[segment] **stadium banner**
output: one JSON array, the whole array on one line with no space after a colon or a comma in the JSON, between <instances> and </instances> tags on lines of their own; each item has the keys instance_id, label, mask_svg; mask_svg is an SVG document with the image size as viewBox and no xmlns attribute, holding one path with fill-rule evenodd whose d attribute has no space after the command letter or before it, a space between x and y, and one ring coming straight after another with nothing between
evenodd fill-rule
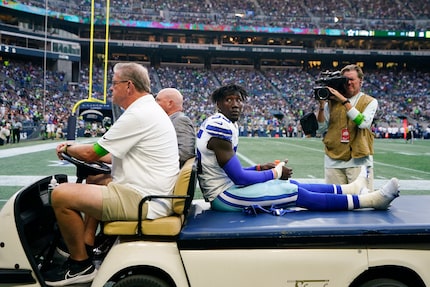
<instances>
[{"instance_id":1,"label":"stadium banner","mask_svg":"<svg viewBox=\"0 0 430 287\"><path fill-rule=\"evenodd\" d=\"M399 31L377 30L353 30L304 28L279 27L259 26L237 25L214 25L191 23L178 23L147 21L141 21L114 19L109 19L109 26L162 29L179 30L206 31L235 32L248 32L280 34L311 35L341 36L358 37L391 37L396 38L400 37L411 38L430 38L430 31ZM16 10L54 18L71 22L83 24L90 24L91 17L81 17L77 16L50 10L47 11L43 8L31 6L7 0L0 0L0 6ZM106 19L98 18L94 20L96 25L106 25Z\"/></svg>"}]
</instances>

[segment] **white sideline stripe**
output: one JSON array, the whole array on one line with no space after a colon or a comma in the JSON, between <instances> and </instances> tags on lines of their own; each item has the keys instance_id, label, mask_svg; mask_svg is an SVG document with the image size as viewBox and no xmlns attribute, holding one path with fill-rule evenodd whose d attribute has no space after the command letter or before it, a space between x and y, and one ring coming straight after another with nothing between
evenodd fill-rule
<instances>
[{"instance_id":1,"label":"white sideline stripe","mask_svg":"<svg viewBox=\"0 0 430 287\"><path fill-rule=\"evenodd\" d=\"M12 157L14 156L31 153L43 151L52 149L56 149L57 145L64 141L53 141L53 142L22 147L17 146L12 148L4 149L0 150L0 158ZM88 143L96 141L97 138L92 138L88 139L84 139L78 140L76 142L84 143ZM70 142L74 142L72 141L67 141Z\"/></svg>"},{"instance_id":2,"label":"white sideline stripe","mask_svg":"<svg viewBox=\"0 0 430 287\"><path fill-rule=\"evenodd\" d=\"M5 175L1 176L0 177L0 186L13 186L22 187L27 186L47 176L31 176L11 175L3 176ZM71 182L76 182L76 176L68 176L68 181Z\"/></svg>"},{"instance_id":3,"label":"white sideline stripe","mask_svg":"<svg viewBox=\"0 0 430 287\"><path fill-rule=\"evenodd\" d=\"M374 164L377 165L386 166L392 168L396 168L402 170L406 170L427 175L430 175L430 172L423 171L405 167L400 167L400 166L382 163L383 162L374 161ZM303 149L307 149L316 152L324 153L324 150L307 147L302 146L288 142L287 144L293 146L298 147ZM239 153L237 153L242 159L248 162L249 158L248 160L246 157L239 155ZM250 165L255 165L255 162L254 164L250 163Z\"/></svg>"},{"instance_id":4,"label":"white sideline stripe","mask_svg":"<svg viewBox=\"0 0 430 287\"><path fill-rule=\"evenodd\" d=\"M13 176L9 175L7 176L0 176L0 186L11 186L22 187L27 186L31 184L40 179L44 178L46 176L23 176L15 175ZM430 180L400 180L400 190L430 190ZM324 183L324 179L308 178L293 178L299 182L308 183ZM380 187L387 182L387 179L375 179L374 181L375 189ZM68 182L76 182L76 176L68 176Z\"/></svg>"},{"instance_id":5,"label":"white sideline stripe","mask_svg":"<svg viewBox=\"0 0 430 287\"><path fill-rule=\"evenodd\" d=\"M55 149L59 142L51 142L53 143L40 144L32 146L10 148L4 150L0 150L0 158L9 157L29 153L37 152L51 149ZM0 175L0 186L15 186L19 187L23 186L27 186L44 177L42 176L11 176L13 175L3 176ZM401 190L430 190L430 180L400 180ZM307 178L299 178L295 180L306 183L312 182L313 183L323 183L325 179ZM375 177L374 182L375 189L381 187L388 179L376 179ZM237 155L250 165L255 165L255 162L238 152ZM84 139L78 141L80 142L93 142L97 139L91 138L93 139ZM74 176L69 176L69 182L76 182L76 177ZM412 170L408 168L402 168L397 166L391 165L394 168L398 168ZM430 173L417 170L413 170L428 174ZM308 148L309 149L316 151L316 149Z\"/></svg>"},{"instance_id":6,"label":"white sideline stripe","mask_svg":"<svg viewBox=\"0 0 430 287\"><path fill-rule=\"evenodd\" d=\"M48 150L51 149L55 149L59 143L60 142L52 142L52 143L33 145L35 146L17 147L1 150L0 151L0 158L12 157L14 156L31 153Z\"/></svg>"}]
</instances>

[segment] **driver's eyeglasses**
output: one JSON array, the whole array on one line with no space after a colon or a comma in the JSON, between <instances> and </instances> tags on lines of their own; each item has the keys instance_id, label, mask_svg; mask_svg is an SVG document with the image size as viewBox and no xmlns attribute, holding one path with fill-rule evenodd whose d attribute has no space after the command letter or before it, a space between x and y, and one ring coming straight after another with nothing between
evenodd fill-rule
<instances>
[{"instance_id":1,"label":"driver's eyeglasses","mask_svg":"<svg viewBox=\"0 0 430 287\"><path fill-rule=\"evenodd\" d=\"M112 81L112 85L115 86L118 84L123 83L129 82L129 80L120 80L116 81Z\"/></svg>"}]
</instances>

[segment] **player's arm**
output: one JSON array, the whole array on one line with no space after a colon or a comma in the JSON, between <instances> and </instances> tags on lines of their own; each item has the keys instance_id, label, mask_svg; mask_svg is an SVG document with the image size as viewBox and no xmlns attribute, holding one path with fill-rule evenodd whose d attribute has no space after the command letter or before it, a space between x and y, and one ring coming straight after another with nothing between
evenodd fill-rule
<instances>
[{"instance_id":1,"label":"player's arm","mask_svg":"<svg viewBox=\"0 0 430 287\"><path fill-rule=\"evenodd\" d=\"M232 145L230 141L215 137L213 137L208 141L207 148L215 152L218 164L223 168L226 163L235 155Z\"/></svg>"},{"instance_id":2,"label":"player's arm","mask_svg":"<svg viewBox=\"0 0 430 287\"><path fill-rule=\"evenodd\" d=\"M207 148L213 150L216 156L218 164L222 167L231 180L237 185L249 185L274 179L276 174L275 170L273 169L263 171L249 170L243 168L237 156L232 147L231 142L219 138L213 137L209 140Z\"/></svg>"}]
</instances>

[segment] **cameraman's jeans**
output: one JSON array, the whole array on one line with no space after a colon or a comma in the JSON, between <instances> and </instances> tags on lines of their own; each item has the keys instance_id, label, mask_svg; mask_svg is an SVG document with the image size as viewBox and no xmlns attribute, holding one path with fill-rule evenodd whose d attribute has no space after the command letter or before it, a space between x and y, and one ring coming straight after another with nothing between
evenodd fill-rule
<instances>
[{"instance_id":1,"label":"cameraman's jeans","mask_svg":"<svg viewBox=\"0 0 430 287\"><path fill-rule=\"evenodd\" d=\"M361 166L357 167L345 168L325 168L325 182L329 184L347 184L353 182L359 175L361 170ZM367 167L367 187L370 191L374 191L374 173L372 167Z\"/></svg>"}]
</instances>

